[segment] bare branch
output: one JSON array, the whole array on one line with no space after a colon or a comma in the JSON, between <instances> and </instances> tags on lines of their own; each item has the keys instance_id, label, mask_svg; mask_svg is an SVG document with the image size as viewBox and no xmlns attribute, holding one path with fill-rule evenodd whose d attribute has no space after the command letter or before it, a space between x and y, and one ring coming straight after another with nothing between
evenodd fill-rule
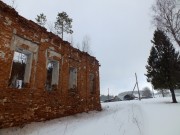
<instances>
[{"instance_id":1,"label":"bare branch","mask_svg":"<svg viewBox=\"0 0 180 135\"><path fill-rule=\"evenodd\" d=\"M12 0L12 2L11 7L15 9L16 11L17 7L16 0Z\"/></svg>"},{"instance_id":2,"label":"bare branch","mask_svg":"<svg viewBox=\"0 0 180 135\"><path fill-rule=\"evenodd\" d=\"M85 35L87 36L84 36L82 43L82 51L85 52L89 53L90 55L90 40L89 36Z\"/></svg>"},{"instance_id":3,"label":"bare branch","mask_svg":"<svg viewBox=\"0 0 180 135\"><path fill-rule=\"evenodd\" d=\"M47 29L51 32L55 34L57 34L55 28L54 27L54 23L50 22L48 22L47 25Z\"/></svg>"},{"instance_id":4,"label":"bare branch","mask_svg":"<svg viewBox=\"0 0 180 135\"><path fill-rule=\"evenodd\" d=\"M177 5L176 0L156 0L156 2L152 7L152 9L154 13L153 18L153 22L156 27L161 30L167 33L169 37L170 37L180 46L180 14L180 9L177 8Z\"/></svg>"}]
</instances>

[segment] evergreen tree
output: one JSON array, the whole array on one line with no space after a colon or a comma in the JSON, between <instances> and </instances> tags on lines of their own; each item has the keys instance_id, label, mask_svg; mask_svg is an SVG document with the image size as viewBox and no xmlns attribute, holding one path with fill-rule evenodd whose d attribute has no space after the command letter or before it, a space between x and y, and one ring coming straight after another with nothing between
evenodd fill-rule
<instances>
[{"instance_id":1,"label":"evergreen tree","mask_svg":"<svg viewBox=\"0 0 180 135\"><path fill-rule=\"evenodd\" d=\"M178 52L176 52L172 44L169 39L164 33L164 32L160 30L156 30L154 34L153 42L152 40L153 46L151 49L150 55L148 59L148 65L146 66L147 72L146 77L147 75L147 81L150 82L151 82L155 89L169 89L171 93L172 97L173 103L177 103L174 91L175 88L179 87L180 81L179 77L180 75L180 57Z\"/></svg>"},{"instance_id":2,"label":"evergreen tree","mask_svg":"<svg viewBox=\"0 0 180 135\"><path fill-rule=\"evenodd\" d=\"M66 12L61 12L63 13L58 13L55 24L55 28L57 32L57 34L61 35L62 40L63 38L63 33L66 32L68 34L72 34L73 32L71 28L72 28L71 22L72 24L72 19L70 18L69 17Z\"/></svg>"},{"instance_id":3,"label":"evergreen tree","mask_svg":"<svg viewBox=\"0 0 180 135\"><path fill-rule=\"evenodd\" d=\"M37 23L41 26L45 27L43 26L45 25L47 20L45 15L42 13L39 15L38 14L36 19L35 17Z\"/></svg>"}]
</instances>

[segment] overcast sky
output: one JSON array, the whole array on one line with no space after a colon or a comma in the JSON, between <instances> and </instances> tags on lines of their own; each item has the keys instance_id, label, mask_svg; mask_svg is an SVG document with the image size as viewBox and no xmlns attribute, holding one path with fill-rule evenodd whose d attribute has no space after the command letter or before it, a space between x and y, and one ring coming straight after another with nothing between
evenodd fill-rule
<instances>
[{"instance_id":1,"label":"overcast sky","mask_svg":"<svg viewBox=\"0 0 180 135\"><path fill-rule=\"evenodd\" d=\"M154 29L151 23L151 7L154 1L155 0L51 0L15 0L15 4L16 8L20 15L25 17L34 21L37 15L43 12L47 17L48 23L52 23L55 22L58 11L59 12L65 11L73 20L73 35L74 45L81 44L84 36L88 35L91 40L91 47L92 53L99 61L101 65L100 70L100 86L101 94L107 94L109 87L110 94L117 94L121 92L126 91L132 90L135 84L135 71L138 75L138 79L140 90L147 86L151 89L151 85L147 83L145 75L146 71L145 65L147 64L147 60L149 56L150 50L152 45L150 41L153 36ZM12 5L11 0L2 0L6 3Z\"/></svg>"}]
</instances>

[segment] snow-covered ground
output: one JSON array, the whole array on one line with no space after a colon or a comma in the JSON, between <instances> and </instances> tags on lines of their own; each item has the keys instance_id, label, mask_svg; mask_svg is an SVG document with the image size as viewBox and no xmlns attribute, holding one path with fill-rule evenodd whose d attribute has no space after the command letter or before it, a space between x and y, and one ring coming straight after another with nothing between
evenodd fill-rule
<instances>
[{"instance_id":1,"label":"snow-covered ground","mask_svg":"<svg viewBox=\"0 0 180 135\"><path fill-rule=\"evenodd\" d=\"M72 116L62 118L44 122L34 123L29 124L22 128L16 128L0 129L0 135L180 135L180 103L176 104L171 104L171 98L166 98L144 99L141 101L126 101L106 103L102 103L103 111L99 112L94 111L92 112L79 114ZM177 97L178 101L180 102L180 97Z\"/></svg>"}]
</instances>

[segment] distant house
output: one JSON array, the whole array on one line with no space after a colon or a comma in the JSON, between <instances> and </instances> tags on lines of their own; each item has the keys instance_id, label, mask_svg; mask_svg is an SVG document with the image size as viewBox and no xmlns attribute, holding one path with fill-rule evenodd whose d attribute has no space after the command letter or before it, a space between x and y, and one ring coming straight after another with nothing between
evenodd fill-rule
<instances>
[{"instance_id":1,"label":"distant house","mask_svg":"<svg viewBox=\"0 0 180 135\"><path fill-rule=\"evenodd\" d=\"M114 97L110 99L105 100L104 102L110 102L123 101L117 96Z\"/></svg>"},{"instance_id":2,"label":"distant house","mask_svg":"<svg viewBox=\"0 0 180 135\"><path fill-rule=\"evenodd\" d=\"M136 97L132 94L128 94L124 96L123 100L134 100L135 98Z\"/></svg>"},{"instance_id":3,"label":"distant house","mask_svg":"<svg viewBox=\"0 0 180 135\"><path fill-rule=\"evenodd\" d=\"M135 91L132 93L132 91L126 91L124 92L123 92L119 94L118 93L118 97L122 100L124 100L125 95L127 98L128 96L126 95L132 95L133 94L134 95L130 97L134 97L134 99L139 97L138 92L139 91ZM142 91L140 91L140 97L142 97ZM125 97L125 99L126 99L126 98Z\"/></svg>"},{"instance_id":4,"label":"distant house","mask_svg":"<svg viewBox=\"0 0 180 135\"><path fill-rule=\"evenodd\" d=\"M114 99L114 101L123 101L117 96L115 96Z\"/></svg>"}]
</instances>

